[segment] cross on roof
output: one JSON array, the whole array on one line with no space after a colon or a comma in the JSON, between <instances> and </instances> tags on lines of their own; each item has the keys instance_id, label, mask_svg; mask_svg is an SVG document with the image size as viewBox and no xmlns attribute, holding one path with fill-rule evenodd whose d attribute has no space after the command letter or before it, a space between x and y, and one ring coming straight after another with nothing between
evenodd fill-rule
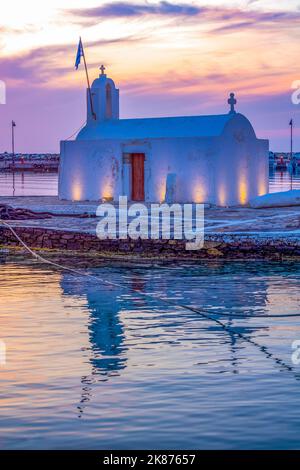
<instances>
[{"instance_id":1,"label":"cross on roof","mask_svg":"<svg viewBox=\"0 0 300 470\"><path fill-rule=\"evenodd\" d=\"M102 64L100 68L102 75L104 75L104 73L105 69L106 69L104 65Z\"/></svg>"},{"instance_id":2,"label":"cross on roof","mask_svg":"<svg viewBox=\"0 0 300 470\"><path fill-rule=\"evenodd\" d=\"M236 113L234 106L236 105L237 101L235 98L235 94L234 93L230 93L230 98L228 99L228 103L230 106L230 113Z\"/></svg>"}]
</instances>

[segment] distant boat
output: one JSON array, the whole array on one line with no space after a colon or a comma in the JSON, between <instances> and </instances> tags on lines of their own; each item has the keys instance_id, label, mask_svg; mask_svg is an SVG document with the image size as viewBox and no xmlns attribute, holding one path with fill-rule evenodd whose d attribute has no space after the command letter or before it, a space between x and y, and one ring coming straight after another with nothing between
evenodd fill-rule
<instances>
[{"instance_id":1,"label":"distant boat","mask_svg":"<svg viewBox=\"0 0 300 470\"><path fill-rule=\"evenodd\" d=\"M50 171L58 171L59 163L59 162L48 161L34 162L22 162L18 161L14 163L16 164L11 163L4 169L7 171L15 171L19 172L26 171L39 171L43 172Z\"/></svg>"},{"instance_id":2,"label":"distant boat","mask_svg":"<svg viewBox=\"0 0 300 470\"><path fill-rule=\"evenodd\" d=\"M17 171L16 172L30 171L37 172L57 172L59 165L59 154L15 154L14 160L12 154L2 154L0 157L0 171L4 172L8 171L9 172Z\"/></svg>"},{"instance_id":3,"label":"distant boat","mask_svg":"<svg viewBox=\"0 0 300 470\"><path fill-rule=\"evenodd\" d=\"M286 161L283 156L279 157L275 162L275 169L278 170L286 170L288 165L287 159Z\"/></svg>"}]
</instances>

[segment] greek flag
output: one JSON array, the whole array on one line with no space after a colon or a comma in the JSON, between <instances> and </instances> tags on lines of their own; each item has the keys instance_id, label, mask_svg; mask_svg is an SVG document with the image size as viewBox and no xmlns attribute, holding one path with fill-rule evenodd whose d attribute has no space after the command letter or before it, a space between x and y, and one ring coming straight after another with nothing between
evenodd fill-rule
<instances>
[{"instance_id":1,"label":"greek flag","mask_svg":"<svg viewBox=\"0 0 300 470\"><path fill-rule=\"evenodd\" d=\"M75 64L76 71L77 70L81 60L81 58L84 54L82 42L80 37L77 52Z\"/></svg>"}]
</instances>

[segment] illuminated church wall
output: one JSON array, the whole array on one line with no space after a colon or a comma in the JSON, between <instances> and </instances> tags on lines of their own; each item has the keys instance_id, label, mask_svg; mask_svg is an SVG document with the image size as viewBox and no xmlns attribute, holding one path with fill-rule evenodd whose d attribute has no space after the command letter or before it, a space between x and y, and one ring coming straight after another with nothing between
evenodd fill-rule
<instances>
[{"instance_id":1,"label":"illuminated church wall","mask_svg":"<svg viewBox=\"0 0 300 470\"><path fill-rule=\"evenodd\" d=\"M59 176L59 197L62 199L79 201L80 200L99 200L103 198L111 199L121 190L122 180L121 182L122 156L119 142L83 141L66 141L61 143L61 154L63 157L61 160Z\"/></svg>"},{"instance_id":2,"label":"illuminated church wall","mask_svg":"<svg viewBox=\"0 0 300 470\"><path fill-rule=\"evenodd\" d=\"M257 139L254 131L250 123L243 115L237 114L233 120L226 124L223 134L219 140L219 150L217 154L215 177L215 203L222 206L227 205L246 204L252 198L267 193L269 188L268 184L269 178L268 155L269 145L267 140Z\"/></svg>"}]
</instances>

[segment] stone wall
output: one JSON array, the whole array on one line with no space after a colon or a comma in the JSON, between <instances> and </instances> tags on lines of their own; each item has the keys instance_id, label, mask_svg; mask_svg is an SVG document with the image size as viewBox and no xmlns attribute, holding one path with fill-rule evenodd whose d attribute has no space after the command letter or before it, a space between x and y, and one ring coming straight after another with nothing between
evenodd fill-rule
<instances>
[{"instance_id":1,"label":"stone wall","mask_svg":"<svg viewBox=\"0 0 300 470\"><path fill-rule=\"evenodd\" d=\"M249 235L210 235L206 237L204 248L196 251L186 251L184 240L99 240L95 235L68 231L56 231L49 229L22 227L15 227L15 231L26 244L32 248L46 249L60 251L77 251L83 254L88 252L100 255L115 255L185 259L198 259L205 258L258 259L264 258L273 259L280 259L288 257L295 259L300 259L300 239L296 237L275 237L267 236L256 237ZM20 243L8 228L0 227L0 245L18 247Z\"/></svg>"}]
</instances>

